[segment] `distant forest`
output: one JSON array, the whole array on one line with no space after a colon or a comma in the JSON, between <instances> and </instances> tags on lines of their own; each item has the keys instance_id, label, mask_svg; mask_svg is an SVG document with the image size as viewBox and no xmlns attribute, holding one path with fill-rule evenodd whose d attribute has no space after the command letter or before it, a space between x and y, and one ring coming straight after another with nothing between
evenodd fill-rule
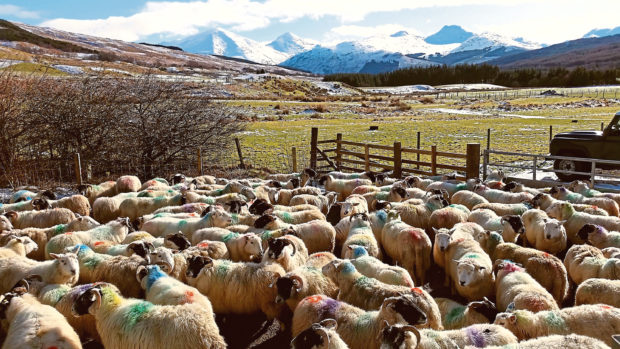
<instances>
[{"instance_id":1,"label":"distant forest","mask_svg":"<svg viewBox=\"0 0 620 349\"><path fill-rule=\"evenodd\" d=\"M483 83L494 84L509 87L570 87L617 84L620 77L620 69L602 70L590 70L583 68L567 69L563 68L541 69L523 69L503 70L496 66L487 64L477 65L467 65L450 66L446 65L403 69L381 74L331 74L324 77L324 81L337 81L358 87L378 87L422 84L433 85L476 83Z\"/></svg>"}]
</instances>

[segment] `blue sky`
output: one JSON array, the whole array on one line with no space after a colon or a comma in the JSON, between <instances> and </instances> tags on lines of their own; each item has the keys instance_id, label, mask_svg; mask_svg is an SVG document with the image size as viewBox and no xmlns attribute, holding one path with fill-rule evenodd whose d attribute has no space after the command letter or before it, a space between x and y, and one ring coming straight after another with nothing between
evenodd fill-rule
<instances>
[{"instance_id":1,"label":"blue sky","mask_svg":"<svg viewBox=\"0 0 620 349\"><path fill-rule=\"evenodd\" d=\"M549 44L577 38L594 28L609 28L620 26L620 0L424 0L190 0L147 1L139 0L0 0L0 18L87 34L132 41L170 41L217 27L225 28L259 41L269 41L285 32L292 32L303 37L329 43L404 30L424 36L434 33L446 24L456 24L474 32L490 31L511 37L523 37L528 40Z\"/></svg>"}]
</instances>

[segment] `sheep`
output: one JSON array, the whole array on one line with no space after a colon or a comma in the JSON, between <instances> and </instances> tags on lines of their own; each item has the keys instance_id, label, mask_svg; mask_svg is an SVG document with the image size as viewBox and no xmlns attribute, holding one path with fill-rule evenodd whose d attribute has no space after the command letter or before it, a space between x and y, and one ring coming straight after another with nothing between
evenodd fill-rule
<instances>
[{"instance_id":1,"label":"sheep","mask_svg":"<svg viewBox=\"0 0 620 349\"><path fill-rule=\"evenodd\" d=\"M200 293L196 288L187 285L169 276L161 270L159 266L155 265L139 266L136 272L136 278L145 292L145 300L158 305L171 305L194 304L207 309L212 313L212 307L208 298ZM209 320L215 325L213 316Z\"/></svg>"},{"instance_id":2,"label":"sheep","mask_svg":"<svg viewBox=\"0 0 620 349\"><path fill-rule=\"evenodd\" d=\"M455 181L437 181L429 184L425 189L426 191L435 190L446 190L450 198L459 191L464 190L471 190L479 183L479 179L470 179L465 182Z\"/></svg>"},{"instance_id":3,"label":"sheep","mask_svg":"<svg viewBox=\"0 0 620 349\"><path fill-rule=\"evenodd\" d=\"M261 310L269 319L282 318L290 309L284 304L276 304L277 289L272 286L276 279L286 274L285 270L277 263L241 263L224 260L213 260L207 257L196 256L189 258L186 277L189 285L195 287L212 301L213 308L216 313L250 314Z\"/></svg>"},{"instance_id":4,"label":"sheep","mask_svg":"<svg viewBox=\"0 0 620 349\"><path fill-rule=\"evenodd\" d=\"M521 215L528 210L534 208L528 203L507 204L499 203L483 203L474 206L472 211L480 209L488 209L495 212L498 216L513 215Z\"/></svg>"},{"instance_id":5,"label":"sheep","mask_svg":"<svg viewBox=\"0 0 620 349\"><path fill-rule=\"evenodd\" d=\"M296 337L314 323L330 318L336 320L338 326L336 331L347 345L352 348L359 348L380 349L380 344L377 340L378 336L385 325L384 321L390 324L402 323L400 324L420 325L426 323L426 315L415 303L411 296L405 295L389 298L385 300L378 311L366 311L343 302L321 295L313 295L302 300L295 310L292 323L292 336Z\"/></svg>"},{"instance_id":6,"label":"sheep","mask_svg":"<svg viewBox=\"0 0 620 349\"><path fill-rule=\"evenodd\" d=\"M476 205L485 204L489 204L488 200L481 196L471 191L466 190L462 190L454 194L451 199L451 204L460 204L466 206L471 211Z\"/></svg>"},{"instance_id":7,"label":"sheep","mask_svg":"<svg viewBox=\"0 0 620 349\"><path fill-rule=\"evenodd\" d=\"M620 231L620 218L611 216L598 216L576 211L571 203L558 201L552 204L546 211L549 217L554 218L561 221L565 221L564 225L567 234L568 240L574 244L581 244L585 243L585 239L579 236L579 232L584 225L588 223L602 226L608 230L613 231Z\"/></svg>"},{"instance_id":8,"label":"sheep","mask_svg":"<svg viewBox=\"0 0 620 349\"><path fill-rule=\"evenodd\" d=\"M196 231L192 237L192 244L195 245L201 241L205 240L216 241L220 241L225 243L230 255L230 259L235 262L240 261L250 261L260 259L263 253L262 243L260 237L252 233L240 234L231 232L225 229L217 228L207 228Z\"/></svg>"},{"instance_id":9,"label":"sheep","mask_svg":"<svg viewBox=\"0 0 620 349\"><path fill-rule=\"evenodd\" d=\"M414 283L406 269L396 266L392 266L384 263L380 260L374 257L369 255L365 247L357 245L349 245L348 247L352 253L350 261L360 273L368 277L376 279L387 284L414 287Z\"/></svg>"},{"instance_id":10,"label":"sheep","mask_svg":"<svg viewBox=\"0 0 620 349\"><path fill-rule=\"evenodd\" d=\"M25 189L21 189L13 193L9 198L9 204L17 203L31 200L38 196L39 195L31 190L37 190L36 186L31 188ZM55 195L54 194L48 191L45 191L53 195Z\"/></svg>"},{"instance_id":11,"label":"sheep","mask_svg":"<svg viewBox=\"0 0 620 349\"><path fill-rule=\"evenodd\" d=\"M36 250L38 247L36 243L33 240L26 236L15 236L10 239L6 245L0 248L0 259L5 258L24 257L31 252Z\"/></svg>"},{"instance_id":12,"label":"sheep","mask_svg":"<svg viewBox=\"0 0 620 349\"><path fill-rule=\"evenodd\" d=\"M317 172L309 168L305 168L301 173L281 174L271 174L267 176L267 180L284 181L288 181L292 179L299 179L299 185L303 187L307 184L309 180L314 178Z\"/></svg>"},{"instance_id":13,"label":"sheep","mask_svg":"<svg viewBox=\"0 0 620 349\"><path fill-rule=\"evenodd\" d=\"M494 303L489 300L485 297L482 301L471 302L466 305L462 305L448 298L434 298L440 310L443 325L445 330L450 330L463 328L471 325L488 323L494 320L497 313L497 309Z\"/></svg>"},{"instance_id":14,"label":"sheep","mask_svg":"<svg viewBox=\"0 0 620 349\"><path fill-rule=\"evenodd\" d=\"M57 310L50 306L41 304L33 295L25 293L27 289L19 287L13 292L5 294L0 299L0 317L8 322L8 332L2 348L46 348L81 349L82 347L79 336L63 316Z\"/></svg>"},{"instance_id":15,"label":"sheep","mask_svg":"<svg viewBox=\"0 0 620 349\"><path fill-rule=\"evenodd\" d=\"M287 235L282 237L270 239L268 241L268 247L263 255L262 260L262 264L275 263L280 264L286 272L288 272L304 265L308 258L308 251L302 240L295 236Z\"/></svg>"},{"instance_id":16,"label":"sheep","mask_svg":"<svg viewBox=\"0 0 620 349\"><path fill-rule=\"evenodd\" d=\"M317 210L313 209L311 210L294 212L274 211L271 213L281 219L284 223L293 224L298 224L305 223L316 220L326 220L325 215Z\"/></svg>"},{"instance_id":17,"label":"sheep","mask_svg":"<svg viewBox=\"0 0 620 349\"><path fill-rule=\"evenodd\" d=\"M373 278L366 277L357 271L353 264L345 260L335 260L325 265L322 269L323 273L337 285L340 290L338 296L338 300L344 301L352 305L368 310L379 309L383 303L385 299L406 294L410 295L415 303L427 316L429 322L424 326L436 329L443 330L439 309L433 298L424 290L418 287L414 287L391 285L383 283Z\"/></svg>"},{"instance_id":18,"label":"sheep","mask_svg":"<svg viewBox=\"0 0 620 349\"><path fill-rule=\"evenodd\" d=\"M99 282L108 282L113 284L125 295L131 297L142 297L143 291L139 283L135 277L137 269L142 265L146 265L148 261L138 255L133 255L129 257L121 256L113 256L97 253L87 246L82 244L79 244L66 249L76 254L79 262L79 280L81 284Z\"/></svg>"},{"instance_id":19,"label":"sheep","mask_svg":"<svg viewBox=\"0 0 620 349\"><path fill-rule=\"evenodd\" d=\"M429 223L432 212L447 206L450 204L444 199L437 195L432 195L427 197L424 204L417 205L407 204L396 206L393 210L399 214L403 222L408 224L414 227L423 229L427 232L430 228Z\"/></svg>"},{"instance_id":20,"label":"sheep","mask_svg":"<svg viewBox=\"0 0 620 349\"><path fill-rule=\"evenodd\" d=\"M404 179L404 181L408 187L415 187L424 190L432 183L435 182L433 179L423 179L419 177L415 176L409 176Z\"/></svg>"},{"instance_id":21,"label":"sheep","mask_svg":"<svg viewBox=\"0 0 620 349\"><path fill-rule=\"evenodd\" d=\"M379 211L372 212L368 214L368 218L373 233L379 245L381 245L381 236L383 228L385 225L387 217L387 212L384 210L377 210ZM336 235L336 246L335 251L340 251L344 242L348 235L352 222L350 218L343 218L335 225Z\"/></svg>"},{"instance_id":22,"label":"sheep","mask_svg":"<svg viewBox=\"0 0 620 349\"><path fill-rule=\"evenodd\" d=\"M609 247L601 250L601 251L606 258L616 258L620 259L620 248L614 247Z\"/></svg>"},{"instance_id":23,"label":"sheep","mask_svg":"<svg viewBox=\"0 0 620 349\"><path fill-rule=\"evenodd\" d=\"M620 194L616 193L603 193L594 189L590 189L591 185L590 181L581 181L577 180L570 183L569 189L586 197L586 198L599 197L603 197L608 198L613 200L620 205Z\"/></svg>"},{"instance_id":24,"label":"sheep","mask_svg":"<svg viewBox=\"0 0 620 349\"><path fill-rule=\"evenodd\" d=\"M490 324L476 324L460 329L442 331L438 331L427 329L419 330L413 326L403 325L399 325L385 326L382 331L380 337L383 349L415 348L420 349L449 348L463 348L473 346L477 348L481 348L496 345L506 346L517 343L517 337L509 331L501 326Z\"/></svg>"},{"instance_id":25,"label":"sheep","mask_svg":"<svg viewBox=\"0 0 620 349\"><path fill-rule=\"evenodd\" d=\"M11 290L18 281L25 278L30 275L40 275L43 281L50 284L65 284L74 285L78 280L80 272L77 257L75 253L67 253L63 254L50 254L51 260L40 262L21 257L0 259L0 293L5 293Z\"/></svg>"},{"instance_id":26,"label":"sheep","mask_svg":"<svg viewBox=\"0 0 620 349\"><path fill-rule=\"evenodd\" d=\"M350 229L342 248L341 254L342 258L350 258L351 251L347 246L354 245L360 245L367 249L369 255L381 259L382 255L379 245L372 231L367 214L363 213L359 213L349 217L350 223Z\"/></svg>"},{"instance_id":27,"label":"sheep","mask_svg":"<svg viewBox=\"0 0 620 349\"><path fill-rule=\"evenodd\" d=\"M504 173L503 170L500 169L492 171L488 176L487 175L486 181L502 181L506 178Z\"/></svg>"},{"instance_id":28,"label":"sheep","mask_svg":"<svg viewBox=\"0 0 620 349\"><path fill-rule=\"evenodd\" d=\"M559 221L555 219L550 219L544 211L536 209L532 209L524 213L522 218L525 228L525 236L528 244L540 250L553 254L557 254L566 249L567 239L566 230L563 225L564 221Z\"/></svg>"},{"instance_id":29,"label":"sheep","mask_svg":"<svg viewBox=\"0 0 620 349\"><path fill-rule=\"evenodd\" d=\"M591 278L601 278L613 280L620 280L620 259L614 258L609 259L605 258L601 251L595 247L587 245L573 245L567 252L564 260L564 264L571 280L578 285L584 281Z\"/></svg>"},{"instance_id":30,"label":"sheep","mask_svg":"<svg viewBox=\"0 0 620 349\"><path fill-rule=\"evenodd\" d=\"M515 182L511 182L500 188L504 191L508 191L514 193L527 192L535 196L541 193L541 191L537 189L528 187L521 183Z\"/></svg>"},{"instance_id":31,"label":"sheep","mask_svg":"<svg viewBox=\"0 0 620 349\"><path fill-rule=\"evenodd\" d=\"M195 256L201 256L216 259L223 259L227 257L228 250L227 252L224 242L206 241L199 244L201 246L192 247L174 254L171 249L163 247L159 247L149 254L150 264L158 265L165 272L172 277L186 284L186 274L188 266L188 258ZM224 244L223 251L221 244Z\"/></svg>"},{"instance_id":32,"label":"sheep","mask_svg":"<svg viewBox=\"0 0 620 349\"><path fill-rule=\"evenodd\" d=\"M434 234L434 241L432 253L434 262L443 269L446 265L446 251L450 243L451 242L460 239L472 240L480 234L485 233L484 229L475 223L458 223L451 229L442 228L438 229L433 228Z\"/></svg>"},{"instance_id":33,"label":"sheep","mask_svg":"<svg viewBox=\"0 0 620 349\"><path fill-rule=\"evenodd\" d=\"M143 258L148 258L149 252L155 248L152 243L143 241L135 241L128 244L120 244L116 245L106 241L97 241L93 243L92 248L96 253L105 254L112 256L117 256L119 255L128 257L135 254Z\"/></svg>"},{"instance_id":34,"label":"sheep","mask_svg":"<svg viewBox=\"0 0 620 349\"><path fill-rule=\"evenodd\" d=\"M611 280L599 278L591 278L581 283L577 288L575 294L575 305L592 304L606 304L620 309L620 280Z\"/></svg>"},{"instance_id":35,"label":"sheep","mask_svg":"<svg viewBox=\"0 0 620 349\"><path fill-rule=\"evenodd\" d=\"M138 194L134 192L130 192L128 193L123 193L110 197L101 197L96 199L92 205L92 214L94 218L98 221L102 223L106 223L117 218L121 216L120 210L120 206L122 202L126 199L131 198L135 198Z\"/></svg>"},{"instance_id":36,"label":"sheep","mask_svg":"<svg viewBox=\"0 0 620 349\"><path fill-rule=\"evenodd\" d=\"M289 234L294 235L302 239L308 250L309 254L320 252L333 252L335 247L336 229L330 224L323 220L314 220L309 222L300 224L292 225L288 228L285 229L284 234Z\"/></svg>"},{"instance_id":37,"label":"sheep","mask_svg":"<svg viewBox=\"0 0 620 349\"><path fill-rule=\"evenodd\" d=\"M446 228L450 229L459 223L467 222L470 212L468 208L462 205L454 205L453 205L433 211L429 219L429 225L432 229L439 228Z\"/></svg>"},{"instance_id":38,"label":"sheep","mask_svg":"<svg viewBox=\"0 0 620 349\"><path fill-rule=\"evenodd\" d=\"M558 202L563 202L560 200L558 200L548 194L540 193L533 198L531 202L532 206L539 208L546 211L553 203ZM603 209L593 205L581 204L573 204L574 209L577 211L586 213L594 215L605 216L609 216L608 212Z\"/></svg>"},{"instance_id":39,"label":"sheep","mask_svg":"<svg viewBox=\"0 0 620 349\"><path fill-rule=\"evenodd\" d=\"M375 180L375 175L373 172L369 171L364 172L360 173L348 173L333 171L326 174L336 179L343 179L347 180L356 179L368 179L374 182Z\"/></svg>"},{"instance_id":40,"label":"sheep","mask_svg":"<svg viewBox=\"0 0 620 349\"><path fill-rule=\"evenodd\" d=\"M618 217L620 213L620 209L617 202L611 199L604 197L599 197L587 198L580 194L571 192L564 187L553 186L549 192L549 194L555 198L555 199L567 201L571 203L593 205L603 209L608 212L608 215Z\"/></svg>"},{"instance_id":41,"label":"sheep","mask_svg":"<svg viewBox=\"0 0 620 349\"><path fill-rule=\"evenodd\" d=\"M616 247L620 248L620 232L615 231L611 231L611 232L604 228L604 227L592 224L585 224L578 233L578 236L587 241L594 246L600 249L611 247Z\"/></svg>"},{"instance_id":42,"label":"sheep","mask_svg":"<svg viewBox=\"0 0 620 349\"><path fill-rule=\"evenodd\" d=\"M300 187L302 188L291 189L293 190L285 189L275 189L269 190L269 198L272 203L282 205L290 205L292 198L298 195L320 195L322 191L318 188L312 187Z\"/></svg>"},{"instance_id":43,"label":"sheep","mask_svg":"<svg viewBox=\"0 0 620 349\"><path fill-rule=\"evenodd\" d=\"M185 194L178 194L171 197L158 197L154 198L140 197L130 197L123 200L121 202L118 209L118 216L123 217L128 217L131 221L135 221L137 218L147 214L153 213L157 209L168 206L177 206L187 204ZM194 203L199 201L190 201Z\"/></svg>"},{"instance_id":44,"label":"sheep","mask_svg":"<svg viewBox=\"0 0 620 349\"><path fill-rule=\"evenodd\" d=\"M314 348L321 349L345 349L349 348L345 342L340 337L336 331L337 323L335 319L326 319L312 325L303 331L296 337L291 340L291 348L296 349Z\"/></svg>"},{"instance_id":45,"label":"sheep","mask_svg":"<svg viewBox=\"0 0 620 349\"><path fill-rule=\"evenodd\" d=\"M22 236L26 236L32 239L37 245L37 249L26 255L30 258L35 260L42 261L45 259L45 247L49 240L50 239L55 236L63 233L77 231L84 231L92 229L100 225L100 224L90 217L86 216L80 216L73 221L67 224L61 224L48 228L27 228L11 231L12 234ZM3 235L5 234L0 234L0 244L4 242Z\"/></svg>"},{"instance_id":46,"label":"sheep","mask_svg":"<svg viewBox=\"0 0 620 349\"><path fill-rule=\"evenodd\" d=\"M68 209L77 214L84 216L89 216L91 211L91 206L88 200L85 196L81 195L74 195L68 197L62 198L58 200L49 200L45 198L37 198L32 200L32 204L35 210L43 210L51 208L64 208Z\"/></svg>"},{"instance_id":47,"label":"sheep","mask_svg":"<svg viewBox=\"0 0 620 349\"><path fill-rule=\"evenodd\" d=\"M19 229L31 227L38 228L47 228L55 225L68 223L77 218L76 216L71 210L64 208L57 208L55 209L51 209L40 211L25 211L21 212L9 211L4 214L9 220L15 229Z\"/></svg>"},{"instance_id":48,"label":"sheep","mask_svg":"<svg viewBox=\"0 0 620 349\"><path fill-rule=\"evenodd\" d=\"M500 217L492 211L488 209L477 209L472 211L468 218L468 222L473 222L478 224L486 230L496 231L500 231L504 241L511 242L515 242L520 234L525 233L525 228L521 217L517 215L509 215Z\"/></svg>"},{"instance_id":49,"label":"sheep","mask_svg":"<svg viewBox=\"0 0 620 349\"><path fill-rule=\"evenodd\" d=\"M366 185L372 185L372 181L368 179L336 179L330 175L325 175L319 179L319 184L324 186L326 191L334 191L339 193L338 201L344 201L348 197L357 186Z\"/></svg>"},{"instance_id":50,"label":"sheep","mask_svg":"<svg viewBox=\"0 0 620 349\"><path fill-rule=\"evenodd\" d=\"M145 222L158 218L167 217L165 218L182 219L193 218L197 218L201 217L201 214L193 213L158 213L148 214L138 218L137 223L138 229ZM134 226L135 224L136 222L134 222Z\"/></svg>"},{"instance_id":51,"label":"sheep","mask_svg":"<svg viewBox=\"0 0 620 349\"><path fill-rule=\"evenodd\" d=\"M357 213L368 213L369 211L368 207L369 207L368 203L364 197L360 195L356 194L352 194L347 197L345 201L338 203L340 207L340 217L341 219L348 216L351 216Z\"/></svg>"},{"instance_id":52,"label":"sheep","mask_svg":"<svg viewBox=\"0 0 620 349\"><path fill-rule=\"evenodd\" d=\"M545 310L558 310L558 305L550 293L525 271L525 269L508 260L496 260L494 264L494 271L496 271L496 291L497 309L505 312L509 305L515 309L525 309L534 312Z\"/></svg>"},{"instance_id":53,"label":"sheep","mask_svg":"<svg viewBox=\"0 0 620 349\"><path fill-rule=\"evenodd\" d=\"M320 252L309 255L306 265L308 267L313 267L319 269L320 269L325 265L332 261L337 259L337 258L333 253L327 252Z\"/></svg>"},{"instance_id":54,"label":"sheep","mask_svg":"<svg viewBox=\"0 0 620 349\"><path fill-rule=\"evenodd\" d=\"M446 274L452 281L452 289L469 301L479 300L486 296L488 297L492 295L494 291L494 285L495 279L492 273L492 263L489 257L482 249L476 241L459 239L450 243L446 251Z\"/></svg>"},{"instance_id":55,"label":"sheep","mask_svg":"<svg viewBox=\"0 0 620 349\"><path fill-rule=\"evenodd\" d=\"M327 214L330 207L336 203L338 194L334 192L330 192L323 195L317 195L303 194L297 195L292 197L289 205L293 207L297 206L310 205L319 209L322 213Z\"/></svg>"},{"instance_id":56,"label":"sheep","mask_svg":"<svg viewBox=\"0 0 620 349\"><path fill-rule=\"evenodd\" d=\"M153 214L166 213L193 213L202 214L203 212L208 206L206 203L188 203L188 204L177 206L171 206L163 207L154 211Z\"/></svg>"},{"instance_id":57,"label":"sheep","mask_svg":"<svg viewBox=\"0 0 620 349\"><path fill-rule=\"evenodd\" d=\"M291 271L276 280L275 285L277 292L275 303L278 304L285 302L291 311L294 311L298 303L305 297L317 294L323 294L329 297L336 297L339 291L336 284L322 273L321 268L307 266L303 266Z\"/></svg>"},{"instance_id":58,"label":"sheep","mask_svg":"<svg viewBox=\"0 0 620 349\"><path fill-rule=\"evenodd\" d=\"M116 195L116 181L107 181L96 185L87 184L83 185L79 185L77 188L78 192L88 198L91 205L92 206L95 200L100 197L108 197Z\"/></svg>"},{"instance_id":59,"label":"sheep","mask_svg":"<svg viewBox=\"0 0 620 349\"><path fill-rule=\"evenodd\" d=\"M388 191L379 191L367 193L362 195L366 201L369 207L374 207L378 201L399 202L408 199L410 195L407 190L399 185L395 185ZM357 194L353 193L346 201L349 201L350 197Z\"/></svg>"},{"instance_id":60,"label":"sheep","mask_svg":"<svg viewBox=\"0 0 620 349\"><path fill-rule=\"evenodd\" d=\"M484 347L490 349L532 349L551 348L574 349L609 349L610 347L601 341L591 337L572 334L566 335L554 335L536 338L514 344L505 345L500 347L498 346L490 346ZM470 347L465 348L469 349Z\"/></svg>"},{"instance_id":61,"label":"sheep","mask_svg":"<svg viewBox=\"0 0 620 349\"><path fill-rule=\"evenodd\" d=\"M608 345L613 345L612 335L620 333L620 309L614 308L607 305L583 305L556 310L533 313L527 310L518 310L512 313L498 313L494 323L505 327L518 337L519 341L556 334L566 335L571 334L577 334L595 338L604 342Z\"/></svg>"},{"instance_id":62,"label":"sheep","mask_svg":"<svg viewBox=\"0 0 620 349\"><path fill-rule=\"evenodd\" d=\"M11 204L6 204L0 203L0 214L5 214L6 212L15 211L15 212L28 211L34 210L34 207L31 200L28 201L23 201Z\"/></svg>"},{"instance_id":63,"label":"sheep","mask_svg":"<svg viewBox=\"0 0 620 349\"><path fill-rule=\"evenodd\" d=\"M152 190L166 190L170 188L170 184L169 183L166 179L162 178L153 178L143 183L139 191ZM172 185L177 185L181 184L184 185L193 182L191 179L189 182L185 181L185 183L182 183L178 182ZM186 180L190 178L185 178Z\"/></svg>"},{"instance_id":64,"label":"sheep","mask_svg":"<svg viewBox=\"0 0 620 349\"><path fill-rule=\"evenodd\" d=\"M473 191L478 194L487 199L490 203L494 203L515 204L520 203L527 202L533 199L534 195L526 192L517 193L507 192L501 190L491 189L483 185L477 185Z\"/></svg>"},{"instance_id":65,"label":"sheep","mask_svg":"<svg viewBox=\"0 0 620 349\"><path fill-rule=\"evenodd\" d=\"M46 257L50 255L50 253L58 253L63 252L66 247L73 246L77 244L82 244L91 245L98 241L108 241L114 243L120 243L124 240L128 233L132 228L127 218L119 218L118 220L112 221L105 225L98 226L90 230L74 232L68 232L54 236L48 242L45 247L45 253Z\"/></svg>"},{"instance_id":66,"label":"sheep","mask_svg":"<svg viewBox=\"0 0 620 349\"><path fill-rule=\"evenodd\" d=\"M204 212L201 218L176 219L167 217L156 218L143 223L140 229L149 233L156 237L164 236L168 234L180 231L188 237L191 237L194 232L201 229L213 227L223 228L233 223L232 216L221 207L220 206L212 207L212 209Z\"/></svg>"},{"instance_id":67,"label":"sheep","mask_svg":"<svg viewBox=\"0 0 620 349\"><path fill-rule=\"evenodd\" d=\"M427 270L430 269L431 245L430 239L424 230L410 226L401 220L397 212L391 211L387 213L386 223L382 231L381 237L382 245L387 255L406 269L409 273L416 284L421 285L425 284Z\"/></svg>"},{"instance_id":68,"label":"sheep","mask_svg":"<svg viewBox=\"0 0 620 349\"><path fill-rule=\"evenodd\" d=\"M213 314L209 309L192 304L174 305L155 305L147 301L123 297L107 283L94 286L86 291L75 300L73 308L74 315L92 314L97 321L97 331L102 334L102 343L107 349L134 348L148 348L152 349L165 348L226 348L226 345L219 333L218 329L213 320Z\"/></svg>"},{"instance_id":69,"label":"sheep","mask_svg":"<svg viewBox=\"0 0 620 349\"><path fill-rule=\"evenodd\" d=\"M312 205L304 203L296 204L291 204L291 206L276 205L272 205L264 199L256 199L251 204L248 209L249 213L255 215L261 215L275 211L294 212L312 210L321 210L318 206ZM304 197L305 194L294 197L292 200L297 197ZM316 197L313 195L308 195L308 197Z\"/></svg>"}]
</instances>

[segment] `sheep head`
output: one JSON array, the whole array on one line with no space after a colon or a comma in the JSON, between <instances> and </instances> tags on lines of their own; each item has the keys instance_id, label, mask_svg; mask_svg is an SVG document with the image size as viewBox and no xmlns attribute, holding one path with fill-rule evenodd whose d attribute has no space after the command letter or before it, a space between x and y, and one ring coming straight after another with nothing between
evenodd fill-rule
<instances>
[{"instance_id":1,"label":"sheep head","mask_svg":"<svg viewBox=\"0 0 620 349\"><path fill-rule=\"evenodd\" d=\"M416 327L409 325L401 325L399 324L391 325L386 321L384 320L383 328L379 336L379 339L381 343L381 348L386 348L395 349L402 348L408 345L412 344L416 346L421 342L421 335ZM416 342L411 344L412 340L407 338L412 335L416 336Z\"/></svg>"},{"instance_id":2,"label":"sheep head","mask_svg":"<svg viewBox=\"0 0 620 349\"><path fill-rule=\"evenodd\" d=\"M385 299L379 311L381 313L386 312L391 313L393 319L397 319L411 325L423 325L427 323L427 315L417 306L413 295L409 294L405 294L397 297L392 297Z\"/></svg>"},{"instance_id":3,"label":"sheep head","mask_svg":"<svg viewBox=\"0 0 620 349\"><path fill-rule=\"evenodd\" d=\"M319 323L315 323L295 337L291 342L291 348L330 348L330 340L328 332L330 330L335 330L337 327L337 322L333 319L325 319Z\"/></svg>"},{"instance_id":4,"label":"sheep head","mask_svg":"<svg viewBox=\"0 0 620 349\"><path fill-rule=\"evenodd\" d=\"M214 266L214 262L211 258L203 256L190 256L187 260L188 268L187 266L186 277L196 278L204 268L210 268Z\"/></svg>"}]
</instances>

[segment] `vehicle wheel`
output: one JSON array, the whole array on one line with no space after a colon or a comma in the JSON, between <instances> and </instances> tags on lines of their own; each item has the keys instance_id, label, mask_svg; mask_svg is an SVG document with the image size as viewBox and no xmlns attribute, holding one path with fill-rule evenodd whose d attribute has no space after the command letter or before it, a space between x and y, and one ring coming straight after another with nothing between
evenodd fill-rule
<instances>
[{"instance_id":1,"label":"vehicle wheel","mask_svg":"<svg viewBox=\"0 0 620 349\"><path fill-rule=\"evenodd\" d=\"M554 169L557 170L569 171L582 172L587 172L591 170L591 164L584 162L575 161L571 160L562 160L558 159L554 161ZM586 179L590 177L586 175L569 174L556 172L557 177L562 181L569 182L578 179Z\"/></svg>"}]
</instances>

